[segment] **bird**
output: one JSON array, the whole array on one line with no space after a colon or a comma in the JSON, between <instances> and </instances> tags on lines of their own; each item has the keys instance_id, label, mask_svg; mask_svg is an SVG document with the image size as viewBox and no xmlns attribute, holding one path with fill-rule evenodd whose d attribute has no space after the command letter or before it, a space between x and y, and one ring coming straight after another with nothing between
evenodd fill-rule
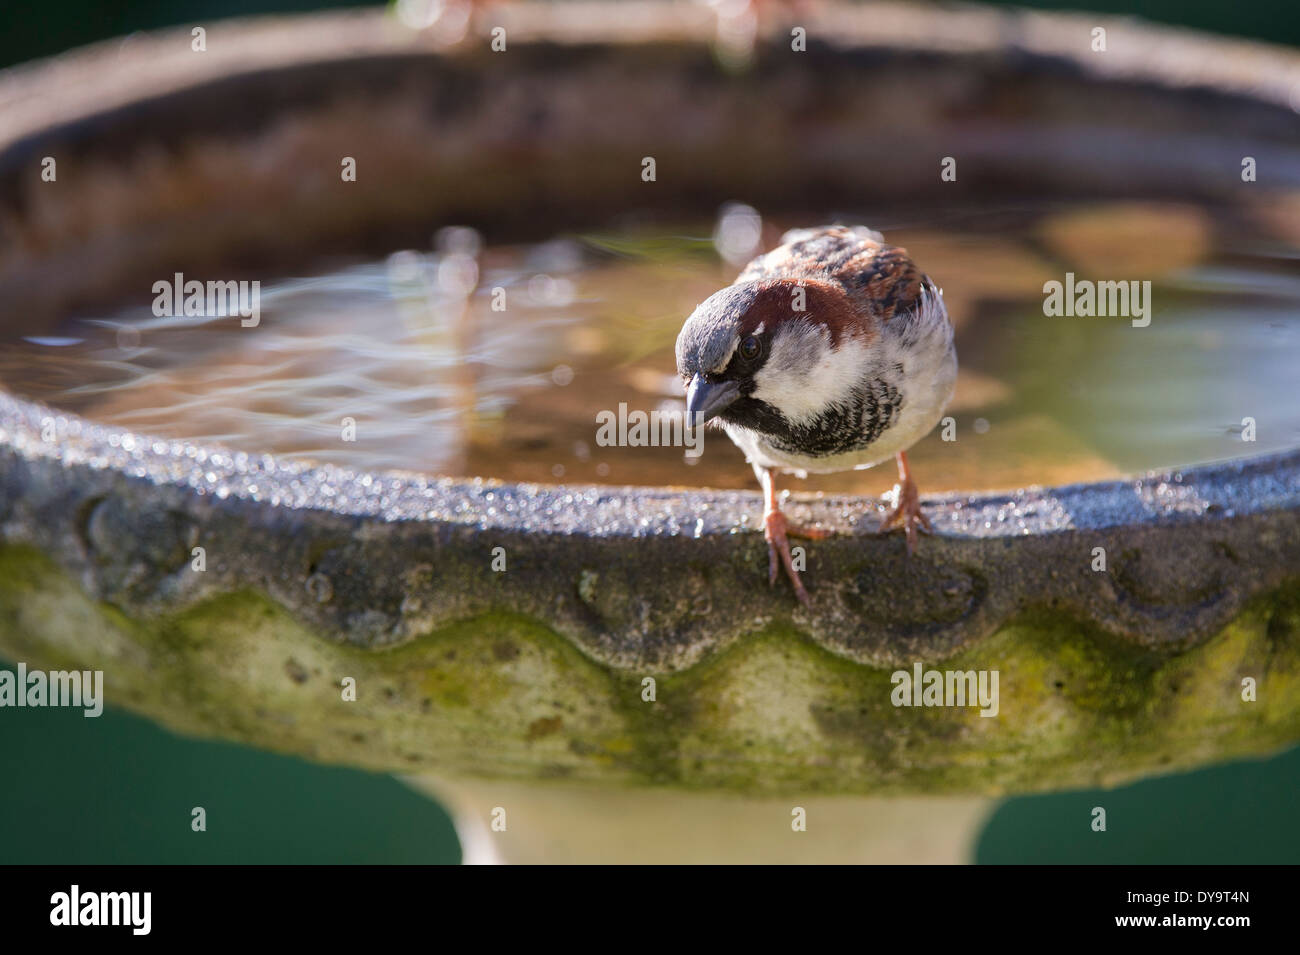
<instances>
[{"instance_id":1,"label":"bird","mask_svg":"<svg viewBox=\"0 0 1300 955\"><path fill-rule=\"evenodd\" d=\"M769 552L769 586L775 584L783 565L799 602L809 607L809 596L792 559L789 536L817 539L830 536L825 528L794 526L781 511L777 491L777 474L827 473L872 467L894 457L899 475L892 506L878 530L903 529L908 557L915 553L920 530L931 532L905 453L941 421L958 377L954 330L940 290L914 263L905 249L886 244L881 234L865 227L824 226L787 231L777 247L752 259L732 284L707 297L686 319L675 343L676 367L685 387L687 420L691 428L720 425L750 462L764 493L764 532Z\"/></svg>"}]
</instances>

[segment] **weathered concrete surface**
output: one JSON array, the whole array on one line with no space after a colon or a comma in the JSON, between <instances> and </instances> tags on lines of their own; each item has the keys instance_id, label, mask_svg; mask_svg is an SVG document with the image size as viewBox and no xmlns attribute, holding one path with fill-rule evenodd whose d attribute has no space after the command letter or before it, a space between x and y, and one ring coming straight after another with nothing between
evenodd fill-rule
<instances>
[{"instance_id":1,"label":"weathered concrete surface","mask_svg":"<svg viewBox=\"0 0 1300 955\"><path fill-rule=\"evenodd\" d=\"M1272 750L1300 737L1300 452L1100 485L930 500L936 533L909 562L899 537L873 537L878 503L798 497L794 514L844 531L809 548L810 611L767 584L755 493L492 485L312 469L127 435L0 396L0 653L33 665L104 668L110 697L175 727L374 768L772 792L1001 792L1119 780L1141 772ZM970 708L901 709L890 704L890 671L919 661L1000 672L999 716L985 719ZM1093 571L1093 547L1106 548L1108 572ZM344 703L340 683L355 677L359 699ZM1242 701L1245 677L1258 682L1257 702ZM644 677L657 678L655 702L642 700ZM192 569L192 548L205 548L206 571ZM506 572L492 570L493 548L504 547Z\"/></svg>"},{"instance_id":2,"label":"weathered concrete surface","mask_svg":"<svg viewBox=\"0 0 1300 955\"><path fill-rule=\"evenodd\" d=\"M766 549L758 529L762 503L755 492L459 483L413 475L373 475L297 465L119 432L0 395L0 505L7 541L32 544L73 575L91 595L138 617L172 611L245 588L262 592L315 632L333 641L372 649L403 644L437 627L478 614L506 611L525 615L563 634L593 660L619 669L669 672L684 669L769 624L792 622L828 651L859 663L883 666L950 656L1033 606L1084 619L1141 647L1170 649L1199 643L1226 625L1252 597L1294 580L1300 567L1300 451L1117 482L932 499L929 508L937 534L908 560L900 537L875 535L885 505L853 498L796 496L790 512L800 521L834 528L839 536L806 545L812 606L806 610L765 582ZM190 569L195 546L205 549L206 571ZM1105 549L1107 573L1093 570L1098 547Z\"/></svg>"}]
</instances>

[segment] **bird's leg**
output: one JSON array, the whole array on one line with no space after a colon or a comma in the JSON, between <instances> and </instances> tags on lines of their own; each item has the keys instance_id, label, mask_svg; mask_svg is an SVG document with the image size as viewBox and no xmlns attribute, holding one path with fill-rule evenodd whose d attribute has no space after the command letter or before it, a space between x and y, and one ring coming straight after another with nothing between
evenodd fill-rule
<instances>
[{"instance_id":1,"label":"bird's leg","mask_svg":"<svg viewBox=\"0 0 1300 955\"><path fill-rule=\"evenodd\" d=\"M882 534L896 524L900 524L905 532L908 556L915 553L919 530L932 531L931 523L921 510L918 491L911 474L905 452L900 452L896 455L899 473L899 483L895 488L895 503L884 519L879 529Z\"/></svg>"},{"instance_id":2,"label":"bird's leg","mask_svg":"<svg viewBox=\"0 0 1300 955\"><path fill-rule=\"evenodd\" d=\"M779 508L774 474L769 470L755 467L755 470L763 487L765 496L764 528L769 550L769 585L775 585L782 563L791 580L796 596L803 605L809 606L809 597L794 566L788 536L818 539L830 536L830 531L818 528L807 528L791 525Z\"/></svg>"}]
</instances>

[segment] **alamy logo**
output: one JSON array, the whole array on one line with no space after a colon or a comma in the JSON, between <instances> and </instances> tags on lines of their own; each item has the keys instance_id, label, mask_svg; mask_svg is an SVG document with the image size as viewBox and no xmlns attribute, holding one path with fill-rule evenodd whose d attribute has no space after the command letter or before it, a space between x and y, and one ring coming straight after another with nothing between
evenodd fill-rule
<instances>
[{"instance_id":1,"label":"alamy logo","mask_svg":"<svg viewBox=\"0 0 1300 955\"><path fill-rule=\"evenodd\" d=\"M83 716L89 718L101 716L103 708L103 671L28 671L25 662L17 664L17 672L0 669L0 707L84 707Z\"/></svg>"},{"instance_id":2,"label":"alamy logo","mask_svg":"<svg viewBox=\"0 0 1300 955\"><path fill-rule=\"evenodd\" d=\"M151 892L81 892L78 885L73 884L68 892L56 892L51 897L50 924L56 926L131 926L134 935L148 935L151 930Z\"/></svg>"},{"instance_id":3,"label":"alamy logo","mask_svg":"<svg viewBox=\"0 0 1300 955\"><path fill-rule=\"evenodd\" d=\"M1043 313L1049 317L1130 317L1132 327L1147 327L1151 320L1151 281L1108 281L1076 280L1073 272L1068 272L1064 283L1057 281L1047 281L1043 287L1044 298Z\"/></svg>"},{"instance_id":4,"label":"alamy logo","mask_svg":"<svg viewBox=\"0 0 1300 955\"><path fill-rule=\"evenodd\" d=\"M209 281L205 283L195 280L186 281L182 273L175 273L172 281L162 280L153 283L152 290L156 297L153 303L153 314L157 317L221 317L239 315L242 327L256 327L260 322L260 281Z\"/></svg>"},{"instance_id":5,"label":"alamy logo","mask_svg":"<svg viewBox=\"0 0 1300 955\"><path fill-rule=\"evenodd\" d=\"M996 717L999 711L999 671L995 670L925 670L921 663L915 663L913 671L901 670L895 671L890 678L895 687L891 693L891 701L895 707L914 706L938 706L953 707L980 706L980 717Z\"/></svg>"},{"instance_id":6,"label":"alamy logo","mask_svg":"<svg viewBox=\"0 0 1300 955\"><path fill-rule=\"evenodd\" d=\"M702 454L704 430L701 422L692 427L688 427L688 415L679 411L629 411L627 403L620 403L617 412L608 409L599 411L595 418L597 425L596 444L601 447L684 447L687 457L695 458ZM696 417L702 419L702 413Z\"/></svg>"}]
</instances>

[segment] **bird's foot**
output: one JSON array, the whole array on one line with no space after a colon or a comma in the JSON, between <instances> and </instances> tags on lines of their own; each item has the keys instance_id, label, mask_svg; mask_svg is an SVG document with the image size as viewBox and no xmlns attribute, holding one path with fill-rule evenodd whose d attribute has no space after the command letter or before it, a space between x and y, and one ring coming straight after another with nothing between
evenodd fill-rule
<instances>
[{"instance_id":1,"label":"bird's foot","mask_svg":"<svg viewBox=\"0 0 1300 955\"><path fill-rule=\"evenodd\" d=\"M809 597L795 566L788 539L790 536L811 539L822 539L830 536L831 532L827 529L802 527L790 524L781 510L769 510L764 514L765 534L769 550L769 586L774 585L779 575L780 568L783 564L792 583L796 597L805 607L810 605Z\"/></svg>"},{"instance_id":2,"label":"bird's foot","mask_svg":"<svg viewBox=\"0 0 1300 955\"><path fill-rule=\"evenodd\" d=\"M920 530L930 534L932 530L931 523L921 509L917 487L914 481L909 478L894 487L894 504L881 523L879 533L885 533L897 525L905 531L907 554L911 557L915 553Z\"/></svg>"}]
</instances>

